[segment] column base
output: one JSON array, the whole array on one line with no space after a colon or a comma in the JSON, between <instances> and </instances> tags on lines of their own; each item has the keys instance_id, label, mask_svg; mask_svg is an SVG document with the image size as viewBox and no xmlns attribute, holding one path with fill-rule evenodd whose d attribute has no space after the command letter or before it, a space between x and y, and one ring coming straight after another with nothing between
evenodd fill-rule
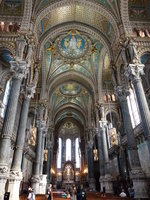
<instances>
[{"instance_id":1,"label":"column base","mask_svg":"<svg viewBox=\"0 0 150 200\"><path fill-rule=\"evenodd\" d=\"M39 175L34 175L32 178L31 183L32 181L32 189L33 189L35 194L39 194L39 189L40 179Z\"/></svg>"},{"instance_id":2,"label":"column base","mask_svg":"<svg viewBox=\"0 0 150 200\"><path fill-rule=\"evenodd\" d=\"M47 180L46 179L47 175L40 175L40 181L39 188L40 194L46 194L46 192Z\"/></svg>"},{"instance_id":3,"label":"column base","mask_svg":"<svg viewBox=\"0 0 150 200\"><path fill-rule=\"evenodd\" d=\"M131 177L133 182L133 186L135 193L134 199L135 198L148 198L148 189L145 176L140 168L138 170L138 168L136 169L132 169L131 172Z\"/></svg>"},{"instance_id":4,"label":"column base","mask_svg":"<svg viewBox=\"0 0 150 200\"><path fill-rule=\"evenodd\" d=\"M9 173L8 172L8 167L6 166L0 166L0 200L3 200L4 198L5 191L5 187L8 177Z\"/></svg>"},{"instance_id":5,"label":"column base","mask_svg":"<svg viewBox=\"0 0 150 200\"><path fill-rule=\"evenodd\" d=\"M100 184L100 192L104 191L103 190L104 185L105 187L104 182L104 176L100 176L99 180Z\"/></svg>"},{"instance_id":6,"label":"column base","mask_svg":"<svg viewBox=\"0 0 150 200\"><path fill-rule=\"evenodd\" d=\"M95 179L94 178L90 178L89 181L89 187L90 191L95 191L96 190L95 185Z\"/></svg>"},{"instance_id":7,"label":"column base","mask_svg":"<svg viewBox=\"0 0 150 200\"><path fill-rule=\"evenodd\" d=\"M106 193L113 194L113 189L112 180L112 176L110 174L106 174L104 177L104 184L106 192Z\"/></svg>"},{"instance_id":8,"label":"column base","mask_svg":"<svg viewBox=\"0 0 150 200\"><path fill-rule=\"evenodd\" d=\"M15 200L13 199L18 200L19 200L19 195L20 183L22 179L22 173L18 171L11 171L10 173L8 185L8 192L10 192L10 196L9 199L11 200Z\"/></svg>"}]
</instances>

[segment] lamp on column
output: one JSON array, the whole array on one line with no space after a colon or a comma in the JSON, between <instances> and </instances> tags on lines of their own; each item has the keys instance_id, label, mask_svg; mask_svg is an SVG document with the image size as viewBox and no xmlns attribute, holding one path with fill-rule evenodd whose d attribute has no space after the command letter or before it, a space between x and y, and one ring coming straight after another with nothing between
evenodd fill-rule
<instances>
[{"instance_id":1,"label":"lamp on column","mask_svg":"<svg viewBox=\"0 0 150 200\"><path fill-rule=\"evenodd\" d=\"M108 129L109 135L110 145L113 146L118 145L118 137L117 132L115 127L113 127L112 119L112 115L110 107L110 100L108 100L108 102L110 113L110 124ZM107 94L108 96L108 91L107 84L106 85Z\"/></svg>"},{"instance_id":2,"label":"lamp on column","mask_svg":"<svg viewBox=\"0 0 150 200\"><path fill-rule=\"evenodd\" d=\"M36 139L37 131L37 127L35 125L36 117L37 103L38 98L38 94L37 92L36 103L36 104L34 112L34 116L32 128L30 130L30 134L29 145L34 146L36 145Z\"/></svg>"}]
</instances>

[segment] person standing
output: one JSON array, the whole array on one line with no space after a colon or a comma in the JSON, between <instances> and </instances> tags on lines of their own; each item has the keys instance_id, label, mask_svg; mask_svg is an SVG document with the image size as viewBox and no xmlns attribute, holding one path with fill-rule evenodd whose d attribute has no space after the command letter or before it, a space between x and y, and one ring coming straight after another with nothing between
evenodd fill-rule
<instances>
[{"instance_id":1,"label":"person standing","mask_svg":"<svg viewBox=\"0 0 150 200\"><path fill-rule=\"evenodd\" d=\"M28 190L29 192L27 199L30 200L35 200L35 195L33 190L30 186Z\"/></svg>"}]
</instances>

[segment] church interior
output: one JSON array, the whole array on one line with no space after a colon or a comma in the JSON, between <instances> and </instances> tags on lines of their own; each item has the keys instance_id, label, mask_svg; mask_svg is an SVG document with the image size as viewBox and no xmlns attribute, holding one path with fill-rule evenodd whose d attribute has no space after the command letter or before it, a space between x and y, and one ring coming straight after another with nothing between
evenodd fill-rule
<instances>
[{"instance_id":1,"label":"church interior","mask_svg":"<svg viewBox=\"0 0 150 200\"><path fill-rule=\"evenodd\" d=\"M119 195L123 189L130 198L129 187L133 187L135 199L150 199L150 64L150 0L144 0L14 0L0 0L0 200L4 200L4 195L8 194L10 200L21 200L28 192L28 187L32 187L37 199L44 199L51 183L53 191L58 191L70 190L74 187L80 187L93 195L97 192L104 192L108 195Z\"/></svg>"}]
</instances>

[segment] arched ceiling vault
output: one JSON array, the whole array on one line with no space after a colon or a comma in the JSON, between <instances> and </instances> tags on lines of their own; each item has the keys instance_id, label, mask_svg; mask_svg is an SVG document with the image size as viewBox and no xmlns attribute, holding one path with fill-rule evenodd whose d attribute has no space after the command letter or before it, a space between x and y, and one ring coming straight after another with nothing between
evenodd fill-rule
<instances>
[{"instance_id":1,"label":"arched ceiling vault","mask_svg":"<svg viewBox=\"0 0 150 200\"><path fill-rule=\"evenodd\" d=\"M105 36L102 32L94 28L93 26L84 24L82 23L76 22L72 21L74 22L61 23L63 24L53 27L43 34L41 38L39 39L39 43L37 53L37 57L41 58L44 46L47 41L51 38L55 38L59 36L61 34L66 32L66 33L70 30L77 30L87 35L91 38L94 38L100 41L106 49L108 53L110 59L114 58L113 57L111 46L111 44L110 42Z\"/></svg>"},{"instance_id":2,"label":"arched ceiling vault","mask_svg":"<svg viewBox=\"0 0 150 200\"><path fill-rule=\"evenodd\" d=\"M68 105L64 105L56 111L55 115L53 117L54 121L58 121L56 120L64 113L64 109L68 114L68 117L70 112L70 114L74 112L79 116L80 116L80 117L83 121L84 126L87 122L87 116L84 111L85 110L80 109L78 106L74 105L71 105L72 104Z\"/></svg>"},{"instance_id":3,"label":"arched ceiling vault","mask_svg":"<svg viewBox=\"0 0 150 200\"><path fill-rule=\"evenodd\" d=\"M84 133L83 129L84 131L84 129L83 125L78 121L75 119L71 117L66 117L68 118L65 118L60 121L58 121L60 122L56 124L55 129L55 130L58 135L59 133L62 129L63 125L68 122L71 122L77 126L80 131L80 133L79 133L81 136L82 137Z\"/></svg>"}]
</instances>

